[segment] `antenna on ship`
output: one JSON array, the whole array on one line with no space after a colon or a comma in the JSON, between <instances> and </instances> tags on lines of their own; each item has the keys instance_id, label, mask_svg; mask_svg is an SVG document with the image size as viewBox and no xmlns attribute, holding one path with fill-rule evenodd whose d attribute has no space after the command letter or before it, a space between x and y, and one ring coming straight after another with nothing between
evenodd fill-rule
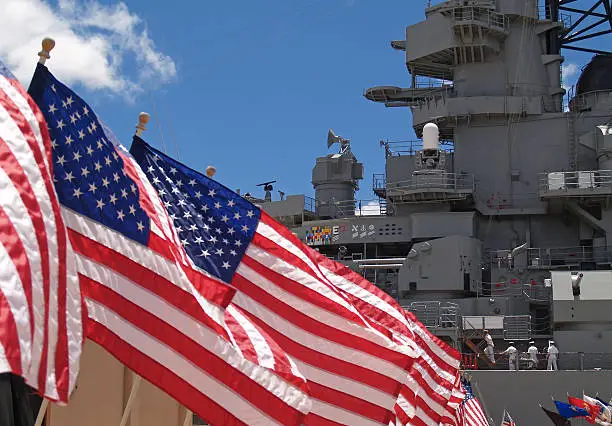
<instances>
[{"instance_id":1,"label":"antenna on ship","mask_svg":"<svg viewBox=\"0 0 612 426\"><path fill-rule=\"evenodd\" d=\"M265 196L264 199L267 203L272 201L271 191L272 193L273 188L272 184L277 182L274 180L255 185L258 186L262 186L265 192Z\"/></svg>"},{"instance_id":2,"label":"antenna on ship","mask_svg":"<svg viewBox=\"0 0 612 426\"><path fill-rule=\"evenodd\" d=\"M329 149L333 144L338 143L340 144L340 155L350 152L350 139L346 139L336 135L332 129L329 129L327 143Z\"/></svg>"}]
</instances>

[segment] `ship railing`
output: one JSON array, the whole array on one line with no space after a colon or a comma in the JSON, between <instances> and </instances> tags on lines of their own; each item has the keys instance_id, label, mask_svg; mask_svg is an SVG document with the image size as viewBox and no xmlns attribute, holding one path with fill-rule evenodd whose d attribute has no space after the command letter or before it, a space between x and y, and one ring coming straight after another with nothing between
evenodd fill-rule
<instances>
[{"instance_id":1,"label":"ship railing","mask_svg":"<svg viewBox=\"0 0 612 426\"><path fill-rule=\"evenodd\" d=\"M465 2L464 0L428 0L427 5L426 14L434 12L441 12L452 9L456 7L464 6ZM495 8L495 0L479 0L479 7L484 7Z\"/></svg>"},{"instance_id":2,"label":"ship railing","mask_svg":"<svg viewBox=\"0 0 612 426\"><path fill-rule=\"evenodd\" d=\"M440 79L420 76L416 76L414 83L412 88L421 89L437 89L445 87L453 86L453 81L451 80Z\"/></svg>"},{"instance_id":3,"label":"ship railing","mask_svg":"<svg viewBox=\"0 0 612 426\"><path fill-rule=\"evenodd\" d=\"M503 337L503 316L499 315L461 315L461 335L464 340L481 339L481 340L474 343L482 350L486 346L483 330L487 329L493 337Z\"/></svg>"},{"instance_id":4,"label":"ship railing","mask_svg":"<svg viewBox=\"0 0 612 426\"><path fill-rule=\"evenodd\" d=\"M360 266L360 272L362 276L395 299L399 298L398 291L398 274L396 270L390 269L378 268L371 268L367 266L376 266L374 265L364 265L367 267L361 268L362 262L370 262L372 260L364 259L360 263L357 259L357 262ZM376 260L382 259L386 258L377 258Z\"/></svg>"},{"instance_id":5,"label":"ship railing","mask_svg":"<svg viewBox=\"0 0 612 426\"><path fill-rule=\"evenodd\" d=\"M390 140L381 140L380 144L385 150L385 154L386 158L396 156L412 156L424 148L422 140ZM454 152L454 144L452 141L440 140L440 149L449 152Z\"/></svg>"},{"instance_id":6,"label":"ship railing","mask_svg":"<svg viewBox=\"0 0 612 426\"><path fill-rule=\"evenodd\" d=\"M603 97L604 99L608 99L610 95L611 91L610 89L598 90L586 92L587 93L576 94L577 89L575 85L570 87L566 94L567 104L568 107L571 111L578 112L588 107L589 105L597 102L598 98Z\"/></svg>"},{"instance_id":7,"label":"ship railing","mask_svg":"<svg viewBox=\"0 0 612 426\"><path fill-rule=\"evenodd\" d=\"M441 103L445 103L449 99L459 97L458 93L453 86L444 86L437 89L432 89L431 92L423 94L419 94L419 99L413 100L414 106L432 108L432 104L436 105L440 102Z\"/></svg>"},{"instance_id":8,"label":"ship railing","mask_svg":"<svg viewBox=\"0 0 612 426\"><path fill-rule=\"evenodd\" d=\"M524 267L532 269L544 269L549 268L574 266L579 265L584 262L600 264L607 264L612 263L612 247L608 246L575 246L571 247L549 247L545 248L539 247L526 249L526 251L510 259L510 250L489 250L486 254L486 259L492 268L501 269L512 269L519 266L518 256L524 257L520 261L520 267ZM526 284L518 282L516 278L511 280L510 284ZM491 288L498 287L497 283L493 283Z\"/></svg>"},{"instance_id":9,"label":"ship railing","mask_svg":"<svg viewBox=\"0 0 612 426\"><path fill-rule=\"evenodd\" d=\"M460 6L453 9L453 18L456 23L469 22L477 22L489 28L503 32L507 32L508 23L508 19L502 14L486 8L475 6Z\"/></svg>"},{"instance_id":10,"label":"ship railing","mask_svg":"<svg viewBox=\"0 0 612 426\"><path fill-rule=\"evenodd\" d=\"M531 322L531 331L532 337L541 336L552 336L552 317L549 313L547 315L535 317L532 317Z\"/></svg>"},{"instance_id":11,"label":"ship railing","mask_svg":"<svg viewBox=\"0 0 612 426\"><path fill-rule=\"evenodd\" d=\"M376 190L381 190L386 188L386 174L382 173L376 173L378 174L373 174L373 189Z\"/></svg>"},{"instance_id":12,"label":"ship railing","mask_svg":"<svg viewBox=\"0 0 612 426\"><path fill-rule=\"evenodd\" d=\"M537 10L538 20L545 20L552 21L553 17L551 11L551 7L546 5L538 5ZM557 14L558 15L556 21L562 23L566 29L571 27L572 22L572 18L571 14L564 13L558 11Z\"/></svg>"},{"instance_id":13,"label":"ship railing","mask_svg":"<svg viewBox=\"0 0 612 426\"><path fill-rule=\"evenodd\" d=\"M591 371L612 370L612 353L600 352L560 352L557 359L557 365L559 370L570 371ZM508 355L503 355L496 352L496 364L490 368L486 364L478 362L478 356L473 353L462 353L462 368L466 369L509 370ZM520 352L518 356L519 364L519 370L547 370L547 353L538 353L536 357L537 361L534 365L531 360L531 356L526 351L527 344L514 344ZM481 353L480 357L485 357ZM555 374L552 370L550 374Z\"/></svg>"},{"instance_id":14,"label":"ship railing","mask_svg":"<svg viewBox=\"0 0 612 426\"><path fill-rule=\"evenodd\" d=\"M304 197L304 211L314 213L316 212L316 201L313 197L305 196Z\"/></svg>"},{"instance_id":15,"label":"ship railing","mask_svg":"<svg viewBox=\"0 0 612 426\"><path fill-rule=\"evenodd\" d=\"M456 191L467 190L474 191L475 182L472 174L441 172L429 174L428 173L418 174L413 174L412 179L391 182L387 182L386 187L387 191L392 193L399 194L406 192L413 192L421 190L432 190L430 189L441 190Z\"/></svg>"},{"instance_id":16,"label":"ship railing","mask_svg":"<svg viewBox=\"0 0 612 426\"><path fill-rule=\"evenodd\" d=\"M586 170L584 171L559 171L544 173L540 173L539 184L540 196L544 193L564 193L574 190L583 190L587 191L600 189L604 188L612 190L612 170ZM582 191L579 194L584 195Z\"/></svg>"},{"instance_id":17,"label":"ship railing","mask_svg":"<svg viewBox=\"0 0 612 426\"><path fill-rule=\"evenodd\" d=\"M414 314L420 322L424 324L428 328L434 329L439 328L458 328L459 322L459 305L451 302L433 301L420 301L416 302L413 302L407 305L402 305L402 308Z\"/></svg>"},{"instance_id":18,"label":"ship railing","mask_svg":"<svg viewBox=\"0 0 612 426\"><path fill-rule=\"evenodd\" d=\"M600 264L605 263L605 264L612 263L612 252L610 247L576 246L578 247L554 248L533 248L527 249L528 262L528 266L535 267L554 267L576 265L584 262Z\"/></svg>"},{"instance_id":19,"label":"ship railing","mask_svg":"<svg viewBox=\"0 0 612 426\"><path fill-rule=\"evenodd\" d=\"M321 203L317 202L317 207L323 207L334 217L338 218L360 216L385 216L386 212L381 204L380 199L359 199L357 200L347 200L331 201L327 203Z\"/></svg>"},{"instance_id":20,"label":"ship railing","mask_svg":"<svg viewBox=\"0 0 612 426\"><path fill-rule=\"evenodd\" d=\"M528 283L523 283L516 279L511 279L510 282L479 282L476 287L477 297L489 297L494 296L499 297L524 296L525 300L536 302L545 302L551 300L551 287L547 286L542 282L538 282L534 279L530 279Z\"/></svg>"},{"instance_id":21,"label":"ship railing","mask_svg":"<svg viewBox=\"0 0 612 426\"><path fill-rule=\"evenodd\" d=\"M532 334L531 325L531 315L504 315L504 340L521 341L525 341L530 339Z\"/></svg>"},{"instance_id":22,"label":"ship railing","mask_svg":"<svg viewBox=\"0 0 612 426\"><path fill-rule=\"evenodd\" d=\"M532 320L530 315L463 315L461 318L462 331L464 339L468 339L483 338L483 330L487 329L492 337L518 341L529 340L532 334Z\"/></svg>"}]
</instances>

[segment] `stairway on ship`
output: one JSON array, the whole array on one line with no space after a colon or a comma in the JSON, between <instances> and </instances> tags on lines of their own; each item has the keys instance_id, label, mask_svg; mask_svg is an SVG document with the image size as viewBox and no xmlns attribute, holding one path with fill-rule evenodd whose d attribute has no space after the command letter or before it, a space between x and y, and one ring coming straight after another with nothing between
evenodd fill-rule
<instances>
[{"instance_id":1,"label":"stairway on ship","mask_svg":"<svg viewBox=\"0 0 612 426\"><path fill-rule=\"evenodd\" d=\"M483 363L490 368L493 368L495 366L484 353L484 348L486 344L482 338L482 336L477 333L474 333L463 337L463 341L465 345L473 352L467 355L473 355L469 356L464 355L464 365L466 369L479 369L479 365ZM477 339L480 340L477 344L473 341Z\"/></svg>"}]
</instances>

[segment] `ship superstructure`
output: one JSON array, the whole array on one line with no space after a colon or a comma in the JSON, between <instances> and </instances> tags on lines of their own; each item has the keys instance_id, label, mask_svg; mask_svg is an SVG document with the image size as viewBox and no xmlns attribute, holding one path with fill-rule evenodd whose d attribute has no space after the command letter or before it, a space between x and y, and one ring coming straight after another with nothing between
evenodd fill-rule
<instances>
[{"instance_id":1,"label":"ship superstructure","mask_svg":"<svg viewBox=\"0 0 612 426\"><path fill-rule=\"evenodd\" d=\"M315 198L295 194L280 201L254 200L314 248L354 269L396 298L402 306L416 314L432 331L464 352L465 369L507 369L507 362L490 363L482 354L482 329L488 329L502 351L511 340L523 352L531 339L543 350L553 338L562 353L558 363L563 370L578 370L578 374L556 384L589 387L605 377L584 370L612 369L612 55L575 45L579 40L612 32L611 1L600 1L579 16L564 16L562 10L577 12L562 1L508 0L450 0L427 6L424 20L406 28L406 39L391 42L392 48L405 52L405 62L412 79L411 87L378 86L367 90L364 97L389 107L409 107L418 142L380 141L386 162L384 174L373 174L374 204L355 200L354 194L365 170L351 149L349 140L329 132L328 147L339 144L339 151L317 159L312 176ZM562 83L563 47L594 52L575 86L568 94ZM516 389L547 380L520 371L514 378ZM505 395L488 403L496 413L513 402ZM584 19L594 13L598 23L584 26ZM495 382L485 378L482 386Z\"/></svg>"}]
</instances>

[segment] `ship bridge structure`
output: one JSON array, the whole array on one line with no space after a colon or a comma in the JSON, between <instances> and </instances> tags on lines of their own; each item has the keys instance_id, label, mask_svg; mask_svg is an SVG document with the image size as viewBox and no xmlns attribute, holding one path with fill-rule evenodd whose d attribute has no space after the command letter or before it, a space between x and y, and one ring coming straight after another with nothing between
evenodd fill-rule
<instances>
[{"instance_id":1,"label":"ship bridge structure","mask_svg":"<svg viewBox=\"0 0 612 426\"><path fill-rule=\"evenodd\" d=\"M349 148L317 159L313 172L314 199L294 198L291 214L280 205L288 200L261 204L316 250L351 267L394 297L436 334L464 352L464 368L486 371L507 368L507 358L493 364L483 356L483 329L489 330L500 353L512 342L523 353L532 339L544 351L553 339L562 353L558 363L564 370L612 370L612 113L612 55L592 47L587 41L612 35L611 0L450 0L428 4L422 21L406 27L405 39L392 41L390 46L404 56L410 82L409 87L377 86L366 90L364 96L373 102L409 110L417 140L380 140L386 170L372 176L373 200L356 200L354 194L365 168ZM593 55L582 70L576 86L569 88L561 77L566 50L586 51ZM560 383L521 373L509 386L552 389ZM573 374L569 380L588 389L592 375ZM501 412L505 399L491 401L492 411ZM503 379L482 379L483 387ZM526 416L524 424L538 424ZM337 139L345 148L347 139Z\"/></svg>"}]
</instances>

